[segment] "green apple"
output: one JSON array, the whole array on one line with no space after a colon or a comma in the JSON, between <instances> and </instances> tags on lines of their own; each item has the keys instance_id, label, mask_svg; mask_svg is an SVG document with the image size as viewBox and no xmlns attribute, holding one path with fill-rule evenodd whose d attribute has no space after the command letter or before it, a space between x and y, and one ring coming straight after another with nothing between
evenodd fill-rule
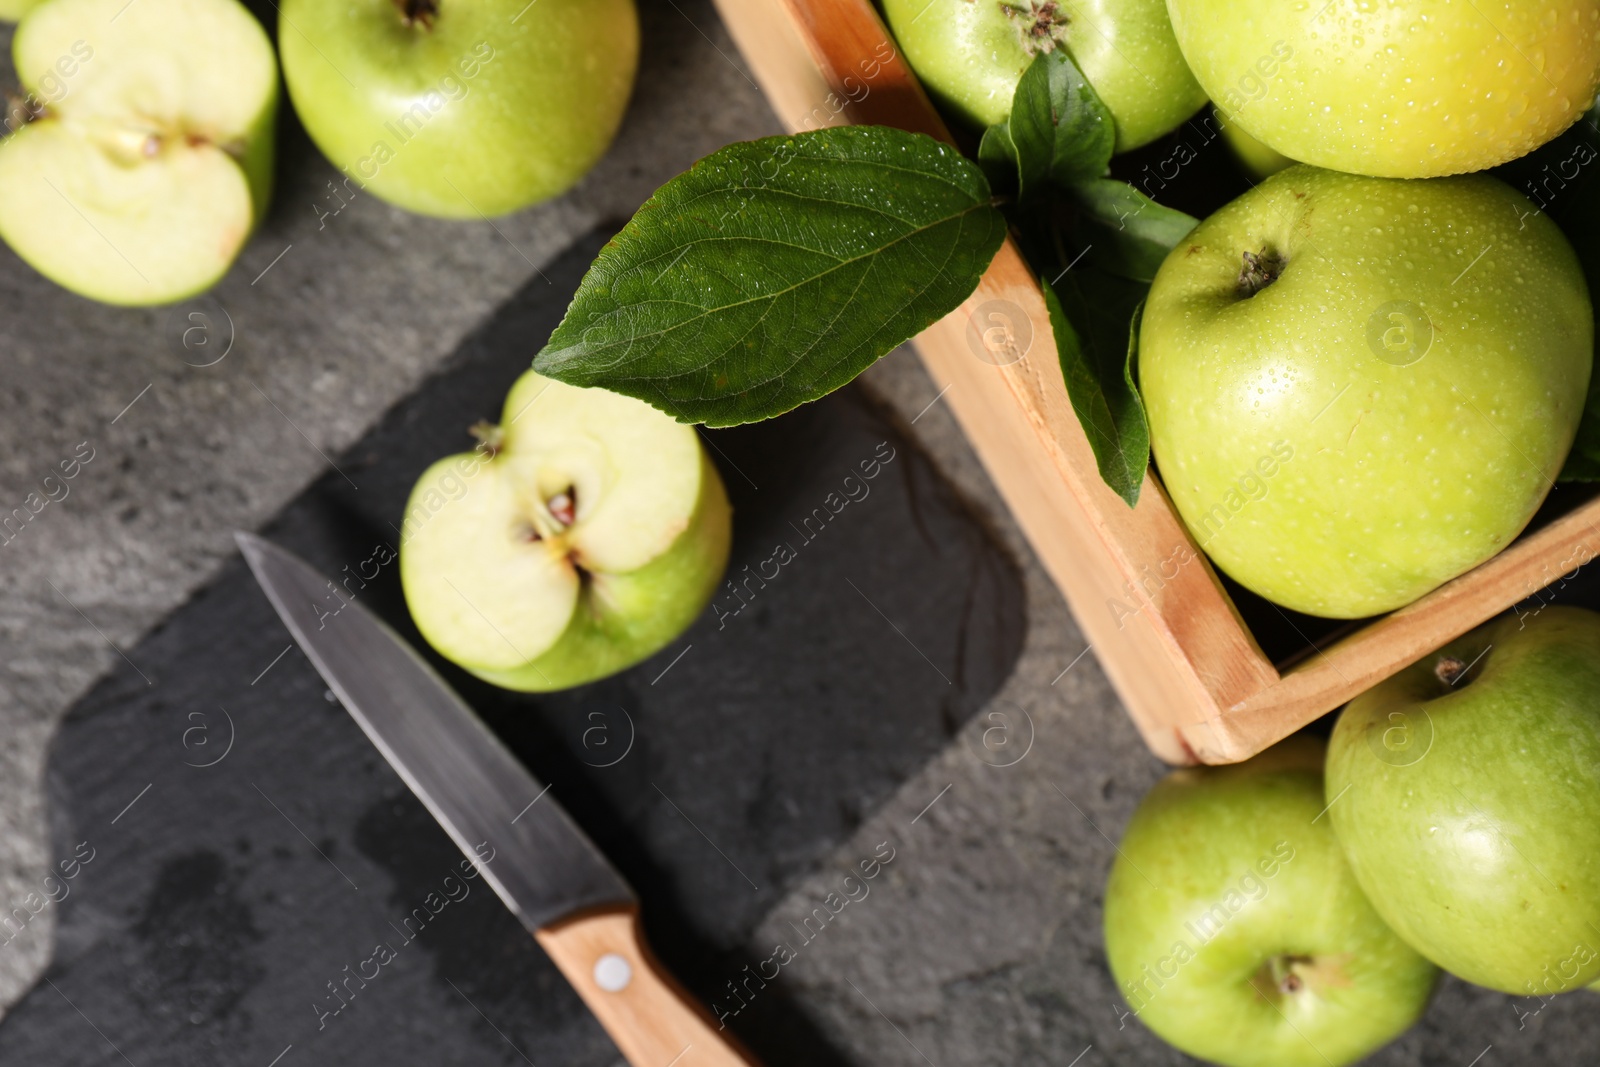
<instances>
[{"instance_id":1,"label":"green apple","mask_svg":"<svg viewBox=\"0 0 1600 1067\"><path fill-rule=\"evenodd\" d=\"M285 78L294 107L314 142L359 187L410 211L449 218L491 218L564 193L594 166L614 139L631 92L638 61L639 26L632 0L283 0L278 34Z\"/></svg>"},{"instance_id":2,"label":"green apple","mask_svg":"<svg viewBox=\"0 0 1600 1067\"><path fill-rule=\"evenodd\" d=\"M1600 978L1600 614L1556 606L1489 623L1351 701L1337 723L1329 748L1327 787L1330 817L1359 882L1393 930L1431 960L1470 982L1518 995L1542 996L1580 988Z\"/></svg>"},{"instance_id":3,"label":"green apple","mask_svg":"<svg viewBox=\"0 0 1600 1067\"><path fill-rule=\"evenodd\" d=\"M1223 136L1230 149L1247 172L1258 181L1294 165L1296 161L1263 144L1248 133L1236 122L1232 122L1219 112L1217 118Z\"/></svg>"},{"instance_id":4,"label":"green apple","mask_svg":"<svg viewBox=\"0 0 1600 1067\"><path fill-rule=\"evenodd\" d=\"M106 303L140 305L173 302L209 288L228 270L263 212L270 197L277 99L277 67L270 40L257 20L235 0L52 0L32 10L15 31L13 60L28 97L24 121L0 146L0 236L36 270L65 287Z\"/></svg>"},{"instance_id":5,"label":"green apple","mask_svg":"<svg viewBox=\"0 0 1600 1067\"><path fill-rule=\"evenodd\" d=\"M1271 601L1309 614L1354 619L1398 608L1497 553L1522 530L1548 492L1574 437L1592 368L1593 324L1588 288L1573 251L1556 227L1509 187L1484 175L1414 182L1363 177L1297 166L1272 177L1206 219L1168 255L1153 282L1141 325L1139 372L1154 452L1166 490L1198 543L1226 573Z\"/></svg>"},{"instance_id":6,"label":"green apple","mask_svg":"<svg viewBox=\"0 0 1600 1067\"><path fill-rule=\"evenodd\" d=\"M694 430L639 401L600 389L570 386L527 372L509 393L500 427L477 428L483 442L478 450L442 460L425 471L412 492L401 534L400 575L409 609L421 634L444 656L494 684L520 691L546 691L579 685L616 673L652 655L680 635L701 614L721 580L730 547L730 508L721 479Z\"/></svg>"},{"instance_id":7,"label":"green apple","mask_svg":"<svg viewBox=\"0 0 1600 1067\"><path fill-rule=\"evenodd\" d=\"M1202 106L1206 98L1180 53L1162 0L882 0L883 12L904 54L932 96L962 120L982 128L1006 121L1018 80L1037 54L1064 47L1113 116L1118 152L1141 146L1176 128Z\"/></svg>"},{"instance_id":8,"label":"green apple","mask_svg":"<svg viewBox=\"0 0 1600 1067\"><path fill-rule=\"evenodd\" d=\"M1390 931L1358 887L1328 822L1323 817L1323 745L1297 736L1239 766L1183 769L1170 774L1145 797L1126 830L1106 888L1104 908L1106 953L1113 974L1132 1011L1158 1035L1189 1054L1233 1067L1334 1067L1356 1061L1405 1031L1424 1010L1438 971Z\"/></svg>"},{"instance_id":9,"label":"green apple","mask_svg":"<svg viewBox=\"0 0 1600 1067\"><path fill-rule=\"evenodd\" d=\"M1323 167L1386 177L1431 177L1482 170L1524 155L1569 127L1593 102L1600 79L1600 0L1503 0L1487 11L1480 5L1442 0L1389 0L1385 3L1287 2L1280 0L1166 0L1172 26L1191 69L1214 103L1256 138L1289 157Z\"/></svg>"}]
</instances>

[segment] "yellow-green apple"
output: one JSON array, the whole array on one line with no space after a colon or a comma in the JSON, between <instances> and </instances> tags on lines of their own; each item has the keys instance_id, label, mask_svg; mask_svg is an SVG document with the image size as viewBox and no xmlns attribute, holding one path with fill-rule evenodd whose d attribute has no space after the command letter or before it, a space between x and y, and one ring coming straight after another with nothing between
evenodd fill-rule
<instances>
[{"instance_id":1,"label":"yellow-green apple","mask_svg":"<svg viewBox=\"0 0 1600 1067\"><path fill-rule=\"evenodd\" d=\"M0 146L0 236L37 271L66 288L106 303L140 305L173 302L209 288L227 271L261 216L270 197L278 91L276 62L270 40L257 20L235 0L54 0L31 10L16 30L13 46L15 68L29 95L22 123Z\"/></svg>"},{"instance_id":2,"label":"yellow-green apple","mask_svg":"<svg viewBox=\"0 0 1600 1067\"><path fill-rule=\"evenodd\" d=\"M1138 147L1176 128L1202 106L1206 98L1179 51L1162 0L883 0L884 14L908 61L935 98L963 121L985 127L1006 121L1018 80L1037 54L1061 48L1070 56L1111 113L1116 126L1116 151Z\"/></svg>"},{"instance_id":3,"label":"yellow-green apple","mask_svg":"<svg viewBox=\"0 0 1600 1067\"><path fill-rule=\"evenodd\" d=\"M1172 27L1191 70L1217 107L1262 142L1296 160L1349 172L1390 177L1432 177L1483 170L1523 155L1567 129L1593 103L1600 78L1600 0L1503 0L1487 11L1480 5L1449 0L1390 0L1381 4L1341 0L1289 3L1280 0L1166 0Z\"/></svg>"},{"instance_id":4,"label":"yellow-green apple","mask_svg":"<svg viewBox=\"0 0 1600 1067\"><path fill-rule=\"evenodd\" d=\"M419 631L442 655L496 685L524 691L557 690L599 679L643 660L679 636L705 608L722 577L730 546L730 507L720 478L692 426L681 424L640 401L600 389L567 386L529 371L510 390L499 427L479 427L480 449L442 460L425 471L414 488L401 531L400 574L408 606Z\"/></svg>"},{"instance_id":5,"label":"yellow-green apple","mask_svg":"<svg viewBox=\"0 0 1600 1067\"><path fill-rule=\"evenodd\" d=\"M1232 122L1219 113L1217 117L1224 138L1228 146L1245 170L1258 181L1294 165L1296 161L1269 147L1250 135L1236 122Z\"/></svg>"},{"instance_id":6,"label":"yellow-green apple","mask_svg":"<svg viewBox=\"0 0 1600 1067\"><path fill-rule=\"evenodd\" d=\"M1238 766L1178 770L1159 783L1144 800L1126 830L1106 889L1104 909L1107 961L1131 1010L1155 1033L1189 1054L1232 1067L1338 1067L1361 1058L1400 1034L1421 1015L1437 977L1436 969L1389 930L1357 885L1323 811L1322 743L1297 736Z\"/></svg>"},{"instance_id":7,"label":"yellow-green apple","mask_svg":"<svg viewBox=\"0 0 1600 1067\"><path fill-rule=\"evenodd\" d=\"M1469 982L1520 995L1540 997L1583 987L1600 978L1600 615L1574 608L1554 606L1487 624L1351 701L1334 728L1327 765L1328 813L1360 884L1392 928L1425 956Z\"/></svg>"},{"instance_id":8,"label":"yellow-green apple","mask_svg":"<svg viewBox=\"0 0 1600 1067\"><path fill-rule=\"evenodd\" d=\"M1271 601L1314 615L1356 619L1400 607L1497 553L1522 530L1550 489L1575 435L1593 361L1593 315L1584 275L1565 237L1518 193L1486 175L1412 182L1364 177L1298 166L1275 175L1209 217L1173 249L1156 274L1142 319L1138 369L1156 458L1167 492L1199 544L1225 572Z\"/></svg>"},{"instance_id":9,"label":"yellow-green apple","mask_svg":"<svg viewBox=\"0 0 1600 1067\"><path fill-rule=\"evenodd\" d=\"M357 186L412 212L454 218L500 216L562 193L584 176L604 154L620 125L637 69L639 30L634 0L283 0L278 40L290 99L313 141Z\"/></svg>"}]
</instances>

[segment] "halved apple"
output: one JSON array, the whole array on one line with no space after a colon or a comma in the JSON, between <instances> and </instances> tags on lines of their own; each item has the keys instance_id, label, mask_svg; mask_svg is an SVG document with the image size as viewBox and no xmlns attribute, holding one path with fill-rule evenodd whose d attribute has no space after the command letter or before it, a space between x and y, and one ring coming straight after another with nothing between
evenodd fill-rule
<instances>
[{"instance_id":1,"label":"halved apple","mask_svg":"<svg viewBox=\"0 0 1600 1067\"><path fill-rule=\"evenodd\" d=\"M209 288L226 272L262 214L270 195L278 85L275 55L265 30L237 0L49 0L24 16L12 46L18 76L29 93L28 120L0 145L0 235L24 260L61 286L106 303L137 305L173 302Z\"/></svg>"},{"instance_id":2,"label":"halved apple","mask_svg":"<svg viewBox=\"0 0 1600 1067\"><path fill-rule=\"evenodd\" d=\"M40 0L0 0L0 21L15 22L22 18L28 11L37 6Z\"/></svg>"},{"instance_id":3,"label":"halved apple","mask_svg":"<svg viewBox=\"0 0 1600 1067\"><path fill-rule=\"evenodd\" d=\"M567 386L529 371L508 394L501 426L479 428L480 448L437 462L422 475L411 495L402 531L400 574L409 609L420 632L442 655L496 685L524 691L547 691L579 685L616 673L650 656L681 634L707 606L727 564L732 515L723 484L692 426L682 425L640 401L599 389Z\"/></svg>"}]
</instances>

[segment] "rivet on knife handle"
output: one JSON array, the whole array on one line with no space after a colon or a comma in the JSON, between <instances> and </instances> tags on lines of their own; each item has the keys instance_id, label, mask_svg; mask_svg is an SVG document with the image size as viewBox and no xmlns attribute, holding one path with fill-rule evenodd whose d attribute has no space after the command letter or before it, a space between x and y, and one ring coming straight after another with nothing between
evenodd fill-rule
<instances>
[{"instance_id":1,"label":"rivet on knife handle","mask_svg":"<svg viewBox=\"0 0 1600 1067\"><path fill-rule=\"evenodd\" d=\"M707 1013L656 963L643 939L636 907L625 906L568 919L536 931L535 937L617 1044L632 1067L757 1067L756 1062L736 1045L727 1030L720 1030Z\"/></svg>"}]
</instances>

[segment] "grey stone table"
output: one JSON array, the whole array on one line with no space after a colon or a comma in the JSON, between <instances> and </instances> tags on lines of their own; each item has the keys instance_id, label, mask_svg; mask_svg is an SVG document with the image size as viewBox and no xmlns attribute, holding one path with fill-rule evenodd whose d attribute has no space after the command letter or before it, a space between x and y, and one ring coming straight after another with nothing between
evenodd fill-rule
<instances>
[{"instance_id":1,"label":"grey stone table","mask_svg":"<svg viewBox=\"0 0 1600 1067\"><path fill-rule=\"evenodd\" d=\"M172 311L105 309L58 291L4 251L0 258L0 515L20 506L59 459L93 454L65 496L0 543L0 715L8 742L0 752L0 901L29 893L49 862L41 776L45 749L63 712L135 642L211 578L234 552L230 530L257 527L328 468L328 460L420 382L487 314L597 223L624 219L661 182L724 142L776 132L777 126L705 0L646 2L642 83L616 147L590 179L560 201L489 225L418 220L365 197L324 218L333 171L289 123L274 212L213 298ZM987 709L871 816L836 855L842 868L892 838L900 850L883 886L785 967L782 980L816 1025L857 1062L890 1065L1188 1063L1123 1015L1099 945L1100 891L1118 833L1163 767L1144 750L1058 595L1021 538L941 401L942 388L902 349L864 376L1018 560L1028 593L1028 633L1014 674L994 699L993 710L1026 709L1034 729L1025 756L1004 766L979 757ZM1447 981L1423 1024L1375 1060L1384 1064L1592 1063L1599 1002L1573 996L1526 1017L1512 1000ZM54 950L49 910L0 951L0 1003L13 1002L35 982ZM780 939L831 891L837 875L827 863L771 909L752 948Z\"/></svg>"}]
</instances>

